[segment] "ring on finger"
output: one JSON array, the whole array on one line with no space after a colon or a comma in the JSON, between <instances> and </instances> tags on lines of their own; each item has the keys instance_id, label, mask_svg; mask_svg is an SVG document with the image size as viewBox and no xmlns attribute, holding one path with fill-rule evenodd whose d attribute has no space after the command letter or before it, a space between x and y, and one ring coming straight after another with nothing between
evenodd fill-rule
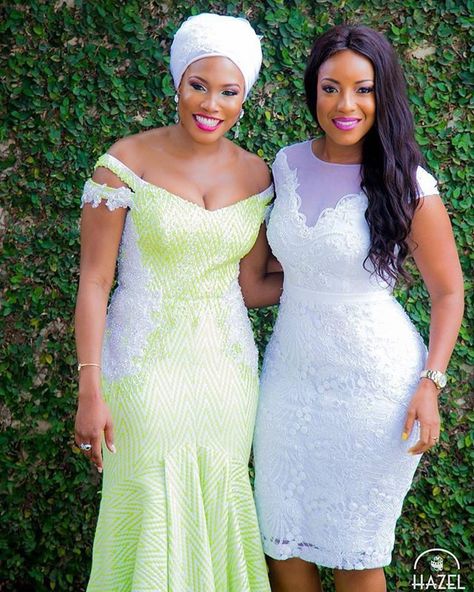
<instances>
[{"instance_id":1,"label":"ring on finger","mask_svg":"<svg viewBox=\"0 0 474 592\"><path fill-rule=\"evenodd\" d=\"M86 452L90 452L92 448L92 445L89 443L80 443L79 447L82 451Z\"/></svg>"}]
</instances>

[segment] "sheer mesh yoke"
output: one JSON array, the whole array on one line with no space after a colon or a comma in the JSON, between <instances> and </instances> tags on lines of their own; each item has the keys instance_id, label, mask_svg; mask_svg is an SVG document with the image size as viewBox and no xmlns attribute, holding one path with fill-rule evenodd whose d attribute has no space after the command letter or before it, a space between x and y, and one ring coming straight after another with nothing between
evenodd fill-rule
<instances>
[{"instance_id":1,"label":"sheer mesh yoke","mask_svg":"<svg viewBox=\"0 0 474 592\"><path fill-rule=\"evenodd\" d=\"M361 190L361 168L359 164L341 164L325 162L316 157L312 150L313 139L290 146L284 150L288 165L291 170L296 172L296 195L299 213L308 226L314 226L324 210L335 207L339 201L346 196L359 194ZM427 171L418 166L417 177L419 196L438 194L437 182Z\"/></svg>"}]
</instances>

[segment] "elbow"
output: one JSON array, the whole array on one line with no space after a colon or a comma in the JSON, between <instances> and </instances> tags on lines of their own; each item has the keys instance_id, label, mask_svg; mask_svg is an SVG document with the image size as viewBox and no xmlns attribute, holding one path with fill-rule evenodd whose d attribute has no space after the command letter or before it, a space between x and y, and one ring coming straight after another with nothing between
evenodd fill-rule
<instances>
[{"instance_id":1,"label":"elbow","mask_svg":"<svg viewBox=\"0 0 474 592\"><path fill-rule=\"evenodd\" d=\"M99 293L107 299L109 295L113 285L113 278L109 278L104 276L100 276L85 274L81 274L79 285L79 293L83 292L94 293Z\"/></svg>"},{"instance_id":2,"label":"elbow","mask_svg":"<svg viewBox=\"0 0 474 592\"><path fill-rule=\"evenodd\" d=\"M258 285L257 278L253 277L251 278L244 274L240 273L239 280L242 295L244 303L247 308L253 308L258 306L258 300L257 296L258 292Z\"/></svg>"},{"instance_id":3,"label":"elbow","mask_svg":"<svg viewBox=\"0 0 474 592\"><path fill-rule=\"evenodd\" d=\"M462 284L447 290L431 291L430 296L432 308L440 307L444 308L449 307L453 312L455 311L462 316L464 312L464 288Z\"/></svg>"}]
</instances>

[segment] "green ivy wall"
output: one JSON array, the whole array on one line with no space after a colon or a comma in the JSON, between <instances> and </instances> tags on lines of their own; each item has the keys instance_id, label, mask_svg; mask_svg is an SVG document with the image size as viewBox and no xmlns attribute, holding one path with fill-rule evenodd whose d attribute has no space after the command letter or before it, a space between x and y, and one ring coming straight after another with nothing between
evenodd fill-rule
<instances>
[{"instance_id":1,"label":"green ivy wall","mask_svg":"<svg viewBox=\"0 0 474 592\"><path fill-rule=\"evenodd\" d=\"M1 193L0 228L0 592L83 591L90 564L92 539L99 501L100 478L73 446L73 421L76 393L76 362L73 343L73 311L78 275L78 243L79 195L96 159L116 138L172 122L174 114L173 89L167 66L171 34L185 17L205 10L247 16L263 36L264 66L242 121L242 144L271 162L280 147L316 133L303 104L303 70L312 40L331 25L347 21L364 23L385 33L397 48L408 79L418 138L430 171L439 179L442 195L451 214L466 278L470 273L473 222L470 120L467 115L473 86L468 54L473 41L469 18L474 8L471 0L349 0L209 2L203 1L35 0L0 4L1 97L0 118ZM443 429L440 445L424 458L400 520L392 566L387 569L390 591L410 590L411 564L419 553L434 546L455 552L463 567L464 586L474 586L468 563L473 556L473 505L469 485L473 464L473 413L469 406L468 380L472 367L467 328L473 314L470 308L451 364L449 386L441 397ZM423 335L427 336L429 307L426 291L419 282L408 289L402 287L397 294ZM251 311L258 343L263 350L274 320L275 310Z\"/></svg>"}]
</instances>

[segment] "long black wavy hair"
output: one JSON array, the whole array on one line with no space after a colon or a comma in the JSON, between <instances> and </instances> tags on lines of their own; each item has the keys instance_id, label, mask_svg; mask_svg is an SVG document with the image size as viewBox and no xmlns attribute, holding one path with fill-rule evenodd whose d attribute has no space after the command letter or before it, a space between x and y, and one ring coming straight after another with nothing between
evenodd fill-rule
<instances>
[{"instance_id":1,"label":"long black wavy hair","mask_svg":"<svg viewBox=\"0 0 474 592\"><path fill-rule=\"evenodd\" d=\"M413 118L409 108L404 76L393 47L383 35L365 26L357 25L339 25L330 29L314 42L304 76L307 107L317 123L316 109L318 72L322 63L339 51L349 49L371 60L375 74L374 82L376 109L375 123L363 140L361 172L361 188L368 196L368 207L365 214L370 230L370 246L364 267L370 259L376 274L385 280L392 281L401 278L408 280L410 276L402 265L409 253L408 237L417 203L416 169L423 159L414 138Z\"/></svg>"}]
</instances>

